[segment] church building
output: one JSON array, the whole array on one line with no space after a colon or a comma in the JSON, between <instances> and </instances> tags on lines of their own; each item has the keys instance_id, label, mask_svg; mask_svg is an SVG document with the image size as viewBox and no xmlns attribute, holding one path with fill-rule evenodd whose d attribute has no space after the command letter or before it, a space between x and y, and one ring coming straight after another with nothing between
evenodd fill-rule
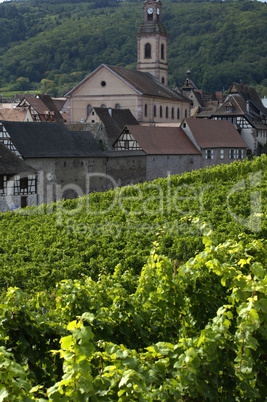
<instances>
[{"instance_id":1,"label":"church building","mask_svg":"<svg viewBox=\"0 0 267 402\"><path fill-rule=\"evenodd\" d=\"M132 70L117 66L103 64L98 67L82 81L66 94L67 100L68 122L90 122L90 114L93 108L99 107L117 109L129 109L140 124L177 124L190 115L190 101L177 90L172 90L168 86L167 33L165 28L161 21L162 3L158 0L145 0L144 5L144 20L140 26L137 35L137 70Z\"/></svg>"}]
</instances>

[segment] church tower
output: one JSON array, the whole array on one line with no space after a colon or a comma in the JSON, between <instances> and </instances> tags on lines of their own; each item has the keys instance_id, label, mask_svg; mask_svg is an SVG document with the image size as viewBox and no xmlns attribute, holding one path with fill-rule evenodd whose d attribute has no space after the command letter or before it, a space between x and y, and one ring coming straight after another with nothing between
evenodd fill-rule
<instances>
[{"instance_id":1,"label":"church tower","mask_svg":"<svg viewBox=\"0 0 267 402\"><path fill-rule=\"evenodd\" d=\"M161 10L162 4L160 0L146 0L144 3L144 21L140 26L138 31L137 52L137 70L150 73L158 79L162 84L168 85L168 72L167 49L167 32L161 21Z\"/></svg>"}]
</instances>

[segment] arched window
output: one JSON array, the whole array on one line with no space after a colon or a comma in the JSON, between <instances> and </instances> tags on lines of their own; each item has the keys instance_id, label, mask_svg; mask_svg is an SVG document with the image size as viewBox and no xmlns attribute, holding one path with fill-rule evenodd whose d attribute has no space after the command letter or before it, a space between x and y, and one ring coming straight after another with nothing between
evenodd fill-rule
<instances>
[{"instance_id":1,"label":"arched window","mask_svg":"<svg viewBox=\"0 0 267 402\"><path fill-rule=\"evenodd\" d=\"M180 118L180 110L181 109L177 108L177 120L181 119Z\"/></svg>"},{"instance_id":2,"label":"arched window","mask_svg":"<svg viewBox=\"0 0 267 402\"><path fill-rule=\"evenodd\" d=\"M145 44L145 58L151 58L151 45L152 44L149 43Z\"/></svg>"},{"instance_id":3,"label":"arched window","mask_svg":"<svg viewBox=\"0 0 267 402\"><path fill-rule=\"evenodd\" d=\"M145 117L147 117L147 104L145 104L144 113Z\"/></svg>"},{"instance_id":4,"label":"arched window","mask_svg":"<svg viewBox=\"0 0 267 402\"><path fill-rule=\"evenodd\" d=\"M106 108L106 106L107 105L103 104L102 103L101 108Z\"/></svg>"},{"instance_id":5,"label":"arched window","mask_svg":"<svg viewBox=\"0 0 267 402\"><path fill-rule=\"evenodd\" d=\"M168 118L168 113L169 111L168 106L166 106L166 118Z\"/></svg>"},{"instance_id":6,"label":"arched window","mask_svg":"<svg viewBox=\"0 0 267 402\"><path fill-rule=\"evenodd\" d=\"M160 118L162 118L162 106L160 106Z\"/></svg>"},{"instance_id":7,"label":"arched window","mask_svg":"<svg viewBox=\"0 0 267 402\"><path fill-rule=\"evenodd\" d=\"M172 106L171 113L171 118L174 119L174 109Z\"/></svg>"},{"instance_id":8,"label":"arched window","mask_svg":"<svg viewBox=\"0 0 267 402\"><path fill-rule=\"evenodd\" d=\"M87 107L87 117L88 117L92 109L92 108L91 104L88 104Z\"/></svg>"},{"instance_id":9,"label":"arched window","mask_svg":"<svg viewBox=\"0 0 267 402\"><path fill-rule=\"evenodd\" d=\"M119 103L118 102L115 106L115 109L120 109L121 107Z\"/></svg>"},{"instance_id":10,"label":"arched window","mask_svg":"<svg viewBox=\"0 0 267 402\"><path fill-rule=\"evenodd\" d=\"M164 44L161 44L161 59L164 60L165 58L165 51Z\"/></svg>"},{"instance_id":11,"label":"arched window","mask_svg":"<svg viewBox=\"0 0 267 402\"><path fill-rule=\"evenodd\" d=\"M157 113L156 106L157 105L154 105L154 116L155 118Z\"/></svg>"},{"instance_id":12,"label":"arched window","mask_svg":"<svg viewBox=\"0 0 267 402\"><path fill-rule=\"evenodd\" d=\"M163 76L161 80L162 84L165 84L165 78Z\"/></svg>"}]
</instances>

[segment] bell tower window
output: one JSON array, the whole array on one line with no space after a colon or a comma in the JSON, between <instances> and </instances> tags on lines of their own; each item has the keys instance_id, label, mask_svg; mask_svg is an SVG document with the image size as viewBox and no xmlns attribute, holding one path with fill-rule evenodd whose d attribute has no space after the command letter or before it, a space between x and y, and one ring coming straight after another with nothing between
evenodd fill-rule
<instances>
[{"instance_id":1,"label":"bell tower window","mask_svg":"<svg viewBox=\"0 0 267 402\"><path fill-rule=\"evenodd\" d=\"M153 8L151 7L150 6L147 10L147 21L153 21Z\"/></svg>"},{"instance_id":2,"label":"bell tower window","mask_svg":"<svg viewBox=\"0 0 267 402\"><path fill-rule=\"evenodd\" d=\"M151 45L150 43L146 43L145 46L145 58L151 58Z\"/></svg>"},{"instance_id":3,"label":"bell tower window","mask_svg":"<svg viewBox=\"0 0 267 402\"><path fill-rule=\"evenodd\" d=\"M164 44L161 44L161 59L164 60L165 58L165 53Z\"/></svg>"}]
</instances>

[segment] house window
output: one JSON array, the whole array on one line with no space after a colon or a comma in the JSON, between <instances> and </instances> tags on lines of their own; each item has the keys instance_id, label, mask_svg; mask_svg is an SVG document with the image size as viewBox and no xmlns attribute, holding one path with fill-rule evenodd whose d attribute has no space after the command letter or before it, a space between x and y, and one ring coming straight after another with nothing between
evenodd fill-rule
<instances>
[{"instance_id":1,"label":"house window","mask_svg":"<svg viewBox=\"0 0 267 402\"><path fill-rule=\"evenodd\" d=\"M162 113L163 115L162 110L162 106L160 106L160 118L162 118Z\"/></svg>"},{"instance_id":2,"label":"house window","mask_svg":"<svg viewBox=\"0 0 267 402\"><path fill-rule=\"evenodd\" d=\"M0 190L3 190L4 188L4 176L1 175L0 178Z\"/></svg>"},{"instance_id":3,"label":"house window","mask_svg":"<svg viewBox=\"0 0 267 402\"><path fill-rule=\"evenodd\" d=\"M220 159L224 159L224 151L222 148L220 151Z\"/></svg>"},{"instance_id":4,"label":"house window","mask_svg":"<svg viewBox=\"0 0 267 402\"><path fill-rule=\"evenodd\" d=\"M226 110L227 112L231 112L233 108L231 105L227 105L229 106L226 106Z\"/></svg>"},{"instance_id":5,"label":"house window","mask_svg":"<svg viewBox=\"0 0 267 402\"><path fill-rule=\"evenodd\" d=\"M240 150L237 150L238 155L238 159L243 159L243 150L239 149Z\"/></svg>"},{"instance_id":6,"label":"house window","mask_svg":"<svg viewBox=\"0 0 267 402\"><path fill-rule=\"evenodd\" d=\"M103 104L102 103L101 108L106 108L106 106L107 105Z\"/></svg>"},{"instance_id":7,"label":"house window","mask_svg":"<svg viewBox=\"0 0 267 402\"><path fill-rule=\"evenodd\" d=\"M129 150L129 140L124 140L124 148L125 150Z\"/></svg>"},{"instance_id":8,"label":"house window","mask_svg":"<svg viewBox=\"0 0 267 402\"><path fill-rule=\"evenodd\" d=\"M164 44L161 44L161 59L163 59L164 61L165 57L165 53Z\"/></svg>"},{"instance_id":9,"label":"house window","mask_svg":"<svg viewBox=\"0 0 267 402\"><path fill-rule=\"evenodd\" d=\"M115 104L115 109L120 109L121 107L119 103Z\"/></svg>"},{"instance_id":10,"label":"house window","mask_svg":"<svg viewBox=\"0 0 267 402\"><path fill-rule=\"evenodd\" d=\"M154 116L155 118L157 113L156 106L157 105L154 105Z\"/></svg>"},{"instance_id":11,"label":"house window","mask_svg":"<svg viewBox=\"0 0 267 402\"><path fill-rule=\"evenodd\" d=\"M205 159L213 159L213 150L211 149L206 149L205 152Z\"/></svg>"},{"instance_id":12,"label":"house window","mask_svg":"<svg viewBox=\"0 0 267 402\"><path fill-rule=\"evenodd\" d=\"M163 76L161 80L162 84L165 84L165 78Z\"/></svg>"},{"instance_id":13,"label":"house window","mask_svg":"<svg viewBox=\"0 0 267 402\"><path fill-rule=\"evenodd\" d=\"M106 86L106 82L105 81L101 81L101 86L104 87Z\"/></svg>"},{"instance_id":14,"label":"house window","mask_svg":"<svg viewBox=\"0 0 267 402\"><path fill-rule=\"evenodd\" d=\"M171 118L174 119L174 109L172 106L171 113Z\"/></svg>"},{"instance_id":15,"label":"house window","mask_svg":"<svg viewBox=\"0 0 267 402\"><path fill-rule=\"evenodd\" d=\"M150 43L147 43L145 46L145 58L151 58L151 47Z\"/></svg>"},{"instance_id":16,"label":"house window","mask_svg":"<svg viewBox=\"0 0 267 402\"><path fill-rule=\"evenodd\" d=\"M145 104L144 110L144 114L146 118L147 116L147 104Z\"/></svg>"},{"instance_id":17,"label":"house window","mask_svg":"<svg viewBox=\"0 0 267 402\"><path fill-rule=\"evenodd\" d=\"M185 109L185 118L187 118L187 109Z\"/></svg>"},{"instance_id":18,"label":"house window","mask_svg":"<svg viewBox=\"0 0 267 402\"><path fill-rule=\"evenodd\" d=\"M180 118L180 110L181 109L177 108L177 120L181 119Z\"/></svg>"},{"instance_id":19,"label":"house window","mask_svg":"<svg viewBox=\"0 0 267 402\"><path fill-rule=\"evenodd\" d=\"M20 178L20 190L23 190L28 189L28 178L26 177L22 178Z\"/></svg>"},{"instance_id":20,"label":"house window","mask_svg":"<svg viewBox=\"0 0 267 402\"><path fill-rule=\"evenodd\" d=\"M168 106L166 106L166 118L168 118Z\"/></svg>"},{"instance_id":21,"label":"house window","mask_svg":"<svg viewBox=\"0 0 267 402\"><path fill-rule=\"evenodd\" d=\"M190 156L190 164L193 164L194 162L194 157L192 156Z\"/></svg>"},{"instance_id":22,"label":"house window","mask_svg":"<svg viewBox=\"0 0 267 402\"><path fill-rule=\"evenodd\" d=\"M235 159L236 157L236 150L232 149L230 149L229 152L229 159Z\"/></svg>"}]
</instances>

